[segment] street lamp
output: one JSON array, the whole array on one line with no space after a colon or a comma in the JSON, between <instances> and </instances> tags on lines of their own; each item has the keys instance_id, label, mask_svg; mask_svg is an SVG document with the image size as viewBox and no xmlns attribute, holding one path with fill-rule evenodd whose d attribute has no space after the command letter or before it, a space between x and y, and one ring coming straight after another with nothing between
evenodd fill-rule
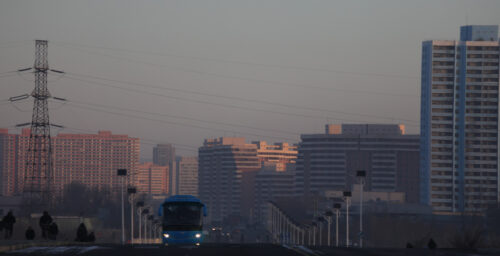
<instances>
[{"instance_id":1,"label":"street lamp","mask_svg":"<svg viewBox=\"0 0 500 256\"><path fill-rule=\"evenodd\" d=\"M349 211L350 201L352 194L351 196L351 191L344 191L343 193L343 197L346 203L346 247L349 247Z\"/></svg>"},{"instance_id":2,"label":"street lamp","mask_svg":"<svg viewBox=\"0 0 500 256\"><path fill-rule=\"evenodd\" d=\"M156 219L153 222L154 231L153 236L155 237L159 237L160 235L159 229L160 227L159 225L161 224L160 220Z\"/></svg>"},{"instance_id":3,"label":"street lamp","mask_svg":"<svg viewBox=\"0 0 500 256\"><path fill-rule=\"evenodd\" d=\"M149 238L150 242L148 243L152 243L153 235L153 229L154 215L148 215L148 216L147 220L148 218L149 228Z\"/></svg>"},{"instance_id":4,"label":"street lamp","mask_svg":"<svg viewBox=\"0 0 500 256\"><path fill-rule=\"evenodd\" d=\"M313 221L311 225L313 229L313 234L312 238L313 236L313 242L312 240L313 246L316 246L316 229L317 223Z\"/></svg>"},{"instance_id":5,"label":"street lamp","mask_svg":"<svg viewBox=\"0 0 500 256\"><path fill-rule=\"evenodd\" d=\"M118 169L117 171L117 175L121 177L122 177L121 188L121 206L122 224L122 245L126 244L125 243L125 233L124 228L125 230L124 209L124 181L127 175L127 169Z\"/></svg>"},{"instance_id":6,"label":"street lamp","mask_svg":"<svg viewBox=\"0 0 500 256\"><path fill-rule=\"evenodd\" d=\"M133 219L134 213L134 197L137 191L135 187L129 187L127 190L129 197L129 201L131 208L131 233L130 235L132 245L134 242L134 217Z\"/></svg>"},{"instance_id":7,"label":"street lamp","mask_svg":"<svg viewBox=\"0 0 500 256\"><path fill-rule=\"evenodd\" d=\"M339 225L338 226L339 221L338 220L340 215L340 211L341 205L340 203L335 203L334 205L334 209L336 217L336 245L338 248L339 244L339 233L338 229Z\"/></svg>"},{"instance_id":8,"label":"street lamp","mask_svg":"<svg viewBox=\"0 0 500 256\"><path fill-rule=\"evenodd\" d=\"M141 217L142 211L143 206L144 208L144 202L142 201L140 201L136 203L136 206L138 209L137 213L139 217L138 220L139 218L139 240L141 244L142 242L142 215Z\"/></svg>"},{"instance_id":9,"label":"street lamp","mask_svg":"<svg viewBox=\"0 0 500 256\"><path fill-rule=\"evenodd\" d=\"M331 247L331 224L333 213L333 212L329 210L327 211L326 211L324 215L326 216L326 218L328 225L328 237L327 246Z\"/></svg>"},{"instance_id":10,"label":"street lamp","mask_svg":"<svg viewBox=\"0 0 500 256\"><path fill-rule=\"evenodd\" d=\"M322 246L322 226L325 220L322 216L319 216L317 219L319 226L319 246Z\"/></svg>"},{"instance_id":11,"label":"street lamp","mask_svg":"<svg viewBox=\"0 0 500 256\"><path fill-rule=\"evenodd\" d=\"M147 241L147 216L149 213L149 206L146 206L143 210L141 214L141 219L143 215L144 217L144 226L143 230L144 230L143 240L146 241Z\"/></svg>"},{"instance_id":12,"label":"street lamp","mask_svg":"<svg viewBox=\"0 0 500 256\"><path fill-rule=\"evenodd\" d=\"M362 170L358 170L356 174L357 178L359 179L360 185L360 231L359 235L360 247L361 249L363 246L363 220L362 216L363 212L363 194L364 186L366 175L366 171Z\"/></svg>"}]
</instances>

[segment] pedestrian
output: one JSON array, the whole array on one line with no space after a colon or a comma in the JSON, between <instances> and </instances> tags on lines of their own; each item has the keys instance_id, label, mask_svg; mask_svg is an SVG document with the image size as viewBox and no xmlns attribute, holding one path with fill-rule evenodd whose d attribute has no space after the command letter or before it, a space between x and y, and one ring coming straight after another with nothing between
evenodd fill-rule
<instances>
[{"instance_id":1,"label":"pedestrian","mask_svg":"<svg viewBox=\"0 0 500 256\"><path fill-rule=\"evenodd\" d=\"M95 242L95 237L94 232L91 232L88 236L86 241L89 242Z\"/></svg>"},{"instance_id":2,"label":"pedestrian","mask_svg":"<svg viewBox=\"0 0 500 256\"><path fill-rule=\"evenodd\" d=\"M56 240L57 239L58 231L58 225L54 222L52 222L49 227L48 232L48 238L52 240Z\"/></svg>"},{"instance_id":3,"label":"pedestrian","mask_svg":"<svg viewBox=\"0 0 500 256\"><path fill-rule=\"evenodd\" d=\"M12 237L13 233L13 227L15 222L16 224L16 219L12 212L13 211L9 211L6 216L4 216L3 220L2 220L5 231L5 239L9 239Z\"/></svg>"},{"instance_id":4,"label":"pedestrian","mask_svg":"<svg viewBox=\"0 0 500 256\"><path fill-rule=\"evenodd\" d=\"M432 250L436 249L437 248L437 244L436 243L431 237L428 243L428 248Z\"/></svg>"},{"instance_id":5,"label":"pedestrian","mask_svg":"<svg viewBox=\"0 0 500 256\"><path fill-rule=\"evenodd\" d=\"M75 241L84 242L86 241L88 237L88 233L86 227L84 223L81 223L78 228L77 231L77 236L75 240Z\"/></svg>"},{"instance_id":6,"label":"pedestrian","mask_svg":"<svg viewBox=\"0 0 500 256\"><path fill-rule=\"evenodd\" d=\"M35 232L34 229L30 226L29 226L26 231L25 234L26 239L29 240L34 240L35 236Z\"/></svg>"},{"instance_id":7,"label":"pedestrian","mask_svg":"<svg viewBox=\"0 0 500 256\"><path fill-rule=\"evenodd\" d=\"M48 237L48 231L50 226L52 222L52 218L51 217L48 213L47 211L44 211L39 221L39 224L42 231L42 237L45 239L49 238Z\"/></svg>"}]
</instances>

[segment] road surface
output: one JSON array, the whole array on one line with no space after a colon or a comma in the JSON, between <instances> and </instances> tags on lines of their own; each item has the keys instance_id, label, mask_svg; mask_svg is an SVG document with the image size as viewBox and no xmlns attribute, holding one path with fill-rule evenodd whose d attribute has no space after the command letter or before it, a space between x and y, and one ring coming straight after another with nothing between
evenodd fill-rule
<instances>
[{"instance_id":1,"label":"road surface","mask_svg":"<svg viewBox=\"0 0 500 256\"><path fill-rule=\"evenodd\" d=\"M292 247L267 244L247 244L243 245L235 244L206 244L198 247L194 246L182 247L170 247L164 248L157 245L138 245L130 246L108 245L90 245L70 246L48 247L34 247L8 252L0 255L17 256L17 255L38 256L119 256L139 255L164 256L173 256L177 255L184 256L248 255L263 256L269 255L276 256L286 255L297 256L313 255L314 256L326 256L330 255L341 256L364 256L394 256L398 255L413 256L461 256L484 255L500 255L500 250L490 250L468 251L439 249L433 251L426 249L362 249L340 248L319 248L311 249L303 247Z\"/></svg>"}]
</instances>

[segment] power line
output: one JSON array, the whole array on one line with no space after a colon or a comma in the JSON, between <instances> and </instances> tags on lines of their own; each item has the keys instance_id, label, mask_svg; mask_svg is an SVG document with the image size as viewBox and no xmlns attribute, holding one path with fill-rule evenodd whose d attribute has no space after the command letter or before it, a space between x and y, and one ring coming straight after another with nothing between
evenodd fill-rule
<instances>
[{"instance_id":1,"label":"power line","mask_svg":"<svg viewBox=\"0 0 500 256\"><path fill-rule=\"evenodd\" d=\"M26 40L22 41L18 41L6 42L0 43L0 49L9 48L15 48L27 45L29 43L34 42L31 40L29 40L29 42Z\"/></svg>"},{"instance_id":2,"label":"power line","mask_svg":"<svg viewBox=\"0 0 500 256\"><path fill-rule=\"evenodd\" d=\"M316 86L310 85L306 86L302 84L292 83L288 82L274 81L236 76L202 71L198 70L170 65L161 64L142 61L121 56L116 56L103 53L99 53L81 49L75 48L76 50L84 52L90 54L101 56L105 56L111 58L148 65L177 70L182 72L193 73L200 75L205 75L218 77L226 79L239 80L256 83L261 83L278 86L294 87L298 88L315 89L331 90L336 91L340 91L350 93L362 93L372 95L380 95L396 97L409 97L413 98L417 95L409 94L404 94L388 93L377 91L354 90L350 89L346 89L327 87Z\"/></svg>"},{"instance_id":3,"label":"power line","mask_svg":"<svg viewBox=\"0 0 500 256\"><path fill-rule=\"evenodd\" d=\"M105 108L115 109L121 111L134 112L142 114L146 114L172 118L181 119L200 122L222 125L259 130L263 131L281 133L297 136L301 134L281 130L269 129L258 127L244 125L228 123L215 121L210 121L199 119L182 116L168 114L164 114L145 111L134 109L119 107L107 105L92 103L81 102L81 101L70 100L66 102L68 102L90 106L95 106Z\"/></svg>"},{"instance_id":4,"label":"power line","mask_svg":"<svg viewBox=\"0 0 500 256\"><path fill-rule=\"evenodd\" d=\"M203 61L218 62L232 64L237 64L282 69L286 69L308 71L323 72L343 74L357 75L364 76L373 76L386 77L397 78L410 79L414 80L419 78L418 77L401 75L396 75L379 73L363 72L355 72L349 71L335 70L323 68L315 68L298 66L267 64L244 61L235 60L231 60L216 58L202 57L183 55L161 52L154 52L150 51L136 50L112 47L94 46L79 43L63 42L55 42L55 44L68 45L72 45L77 47L101 49L122 52L131 52L145 55L156 56L163 56L198 60Z\"/></svg>"},{"instance_id":5,"label":"power line","mask_svg":"<svg viewBox=\"0 0 500 256\"><path fill-rule=\"evenodd\" d=\"M214 102L205 101L168 95L150 92L131 88L128 88L112 85L94 81L67 76L63 78L84 82L89 84L107 87L118 89L126 91L148 95L178 100L185 101L202 104L218 106L225 107L233 109L239 109L251 111L270 113L291 116L302 117L316 119L323 119L327 118L341 121L354 122L359 122L361 121L354 120L342 119L325 116L309 115L294 113L283 112L279 111L254 108L240 106Z\"/></svg>"},{"instance_id":6,"label":"power line","mask_svg":"<svg viewBox=\"0 0 500 256\"><path fill-rule=\"evenodd\" d=\"M157 89L174 91L179 92L190 94L194 94L204 96L234 100L241 101L256 103L282 107L314 111L333 113L337 114L353 116L367 117L391 120L395 119L407 122L412 122L414 121L399 118L389 117L391 118L375 115L360 114L341 111L337 111L312 107L302 106L298 106L287 104L266 101L254 99L249 99L240 97L219 95L188 90L182 89L159 86L132 82L126 81L122 81L94 76L77 74L73 73L66 73L74 76L86 77L110 82L126 84L134 86L144 87Z\"/></svg>"},{"instance_id":7,"label":"power line","mask_svg":"<svg viewBox=\"0 0 500 256\"><path fill-rule=\"evenodd\" d=\"M210 130L220 132L233 132L226 130L213 128L200 126L198 125L188 124L159 119L148 118L146 117L128 114L124 113L120 113L102 109L95 108L87 106L76 105L72 103L68 103L67 105L79 108L81 108L101 113L105 113L122 116L139 119L158 122L181 126L196 128L204 130ZM282 140L297 140L297 138L285 137L275 136L271 136L258 134L242 132L237 133L258 137L263 137Z\"/></svg>"}]
</instances>

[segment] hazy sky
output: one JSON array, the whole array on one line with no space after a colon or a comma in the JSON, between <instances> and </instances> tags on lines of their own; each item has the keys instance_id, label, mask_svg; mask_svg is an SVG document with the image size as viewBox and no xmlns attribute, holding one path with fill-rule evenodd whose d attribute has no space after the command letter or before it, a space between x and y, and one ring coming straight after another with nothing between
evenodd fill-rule
<instances>
[{"instance_id":1,"label":"hazy sky","mask_svg":"<svg viewBox=\"0 0 500 256\"><path fill-rule=\"evenodd\" d=\"M8 97L31 92L34 85L32 73L17 74L7 72L34 65L34 39L49 39L49 64L51 68L66 71L67 75L50 74L49 89L53 96L69 99L66 105L51 101L51 122L69 127L61 131L72 133L105 130L141 138L141 157L151 157L152 143L173 142L181 155L195 155L204 138L223 136L244 136L251 140L285 141L297 142L301 133L323 132L325 123L405 123L410 133L418 133L421 41L429 39L457 39L461 24L500 24L500 1L415 0L373 1L282 0L160 1L154 0L86 1L14 1L0 0L0 127L12 128L15 124L29 122L31 118L32 99L12 105L5 102Z\"/></svg>"}]
</instances>

